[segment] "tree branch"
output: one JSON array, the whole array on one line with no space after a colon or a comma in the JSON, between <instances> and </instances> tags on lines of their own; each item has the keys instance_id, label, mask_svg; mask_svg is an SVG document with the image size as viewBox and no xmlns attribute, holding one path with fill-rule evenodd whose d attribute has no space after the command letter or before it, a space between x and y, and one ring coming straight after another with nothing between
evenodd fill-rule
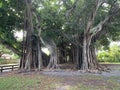
<instances>
[{"instance_id":1,"label":"tree branch","mask_svg":"<svg viewBox=\"0 0 120 90\"><path fill-rule=\"evenodd\" d=\"M22 51L21 53L17 48L15 48L12 46L7 44L2 40L0 40L0 44L4 45L6 48L11 50L15 53L20 56L22 55Z\"/></svg>"},{"instance_id":2,"label":"tree branch","mask_svg":"<svg viewBox=\"0 0 120 90\"><path fill-rule=\"evenodd\" d=\"M90 30L91 35L92 37L96 35L97 33L101 31L104 24L109 20L111 16L110 15L108 16L95 27L91 29Z\"/></svg>"},{"instance_id":3,"label":"tree branch","mask_svg":"<svg viewBox=\"0 0 120 90\"><path fill-rule=\"evenodd\" d=\"M114 2L114 4L112 4L111 8L108 13L108 14L104 20L100 22L97 26L91 29L90 28L90 33L92 37L96 35L97 33L101 31L105 23L108 23L106 22L110 20L109 19L117 14L118 14L118 13L120 10L119 6L118 8L118 3Z\"/></svg>"},{"instance_id":4,"label":"tree branch","mask_svg":"<svg viewBox=\"0 0 120 90\"><path fill-rule=\"evenodd\" d=\"M92 26L94 22L95 17L99 8L104 2L104 0L97 0L95 4L96 4L95 8L94 8L90 17L89 18L86 29L86 32L89 32L91 27L92 27Z\"/></svg>"},{"instance_id":5,"label":"tree branch","mask_svg":"<svg viewBox=\"0 0 120 90\"><path fill-rule=\"evenodd\" d=\"M68 18L70 14L74 9L76 7L77 3L79 0L76 0L70 9L67 10L65 14L66 19L68 19ZM63 2L65 2L64 0Z\"/></svg>"},{"instance_id":6,"label":"tree branch","mask_svg":"<svg viewBox=\"0 0 120 90\"><path fill-rule=\"evenodd\" d=\"M70 37L66 34L62 32L60 32L62 36L69 40L70 42L76 46L79 45L77 46L84 47L82 45L70 39ZM70 36L73 38L75 37Z\"/></svg>"}]
</instances>

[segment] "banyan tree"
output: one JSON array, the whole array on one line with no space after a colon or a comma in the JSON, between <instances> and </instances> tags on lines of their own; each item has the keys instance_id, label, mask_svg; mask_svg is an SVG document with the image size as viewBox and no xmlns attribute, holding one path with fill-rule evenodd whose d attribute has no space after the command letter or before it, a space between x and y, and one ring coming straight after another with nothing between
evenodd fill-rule
<instances>
[{"instance_id":1,"label":"banyan tree","mask_svg":"<svg viewBox=\"0 0 120 90\"><path fill-rule=\"evenodd\" d=\"M82 71L101 70L105 70L99 64L97 60L96 53L96 44L95 46L96 41L100 39L103 34L104 36L107 32L106 31L106 26L107 28L109 23L110 24L119 13L117 12L120 12L118 0L61 0L55 1L57 0L50 1L48 0L48 3L44 1L37 1L40 3L36 3L37 0L34 2L31 0L25 0L25 5L26 5L25 9L24 22L24 30L23 51L23 55L20 64L20 69L23 70L29 70L34 69L41 70L44 65L43 64L44 60L42 56L41 46L47 47L50 52L50 57L47 63L47 68L58 68L58 64L69 62L71 62L75 64L77 69L84 70ZM41 36L44 36L42 32L46 33L44 34L50 36L50 38L49 39L46 35L46 39L45 39ZM50 6L43 6L49 4L52 3ZM36 4L39 4L38 7L36 7ZM44 16L42 16L43 14L44 12ZM59 7L56 6L58 5ZM55 8L52 7L54 6Z\"/></svg>"}]
</instances>

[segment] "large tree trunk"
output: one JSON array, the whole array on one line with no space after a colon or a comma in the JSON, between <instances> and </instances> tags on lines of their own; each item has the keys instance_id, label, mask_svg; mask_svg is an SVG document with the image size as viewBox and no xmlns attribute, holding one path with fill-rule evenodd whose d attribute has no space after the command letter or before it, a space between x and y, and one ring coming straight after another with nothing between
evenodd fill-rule
<instances>
[{"instance_id":1,"label":"large tree trunk","mask_svg":"<svg viewBox=\"0 0 120 90\"><path fill-rule=\"evenodd\" d=\"M88 34L86 35L85 36L83 40L83 51L82 56L83 60L82 58L82 63L81 70L85 71L86 72L94 72L103 71L107 71L107 68L102 67L98 62L97 60L95 46L91 44L95 43L95 40L93 40L97 38L94 37L94 38L88 35Z\"/></svg>"},{"instance_id":2,"label":"large tree trunk","mask_svg":"<svg viewBox=\"0 0 120 90\"><path fill-rule=\"evenodd\" d=\"M22 59L21 58L20 68L26 70L30 71L32 69L36 69L40 70L43 65L41 64L43 64L42 61L41 47L40 43L41 42L37 39L30 40L33 38L29 37L27 40L27 42L28 42L30 43L25 43L24 46L23 51L24 51Z\"/></svg>"},{"instance_id":3,"label":"large tree trunk","mask_svg":"<svg viewBox=\"0 0 120 90\"><path fill-rule=\"evenodd\" d=\"M57 47L54 41L50 39L49 40L48 42L44 41L43 38L40 38L42 43L44 43L42 44L46 46L44 47L47 47L50 53L50 58L49 63L47 67L49 69L54 69L58 68L58 64L57 66L58 62L58 57L57 52L58 54L57 49Z\"/></svg>"},{"instance_id":4,"label":"large tree trunk","mask_svg":"<svg viewBox=\"0 0 120 90\"><path fill-rule=\"evenodd\" d=\"M88 46L84 40L83 53L83 60L81 61L83 61L81 69L85 71L95 70L99 70L99 68L100 68L98 63L97 60L95 52L94 48L95 49L94 47L90 47L89 44Z\"/></svg>"},{"instance_id":5,"label":"large tree trunk","mask_svg":"<svg viewBox=\"0 0 120 90\"><path fill-rule=\"evenodd\" d=\"M73 59L77 61L76 62L77 67L76 65L77 69L81 69L83 61L82 62L83 57L82 59L83 55L82 57L83 53L82 50L83 48L79 46L76 47L76 53L75 51L76 56L75 54L76 57ZM75 62L75 61L74 60L74 62Z\"/></svg>"},{"instance_id":6,"label":"large tree trunk","mask_svg":"<svg viewBox=\"0 0 120 90\"><path fill-rule=\"evenodd\" d=\"M82 69L84 70L88 70L88 59L87 50L88 52L87 47L87 42L86 35L83 40L83 58L82 56L83 60Z\"/></svg>"},{"instance_id":7,"label":"large tree trunk","mask_svg":"<svg viewBox=\"0 0 120 90\"><path fill-rule=\"evenodd\" d=\"M24 38L23 50L23 54L22 58L20 62L20 69L22 70L29 71L33 69L37 69L40 70L42 66L42 62L41 49L40 40L39 35L35 35L34 33L33 24L33 20L32 16L33 18L32 14L33 16L32 7L32 1L30 0L25 0L26 4L25 15L25 24L24 22L26 34Z\"/></svg>"},{"instance_id":8,"label":"large tree trunk","mask_svg":"<svg viewBox=\"0 0 120 90\"><path fill-rule=\"evenodd\" d=\"M97 34L99 32L103 29L103 27L108 20L110 19L111 15L108 14L108 16L106 16L104 20L99 23L99 24L94 27L93 28L95 18L98 10L101 5L102 5L104 1L100 0L97 0L96 3L95 7L91 13L91 15L88 20L86 27L84 30L83 43L83 52L82 59L83 57L82 61L82 65L81 69L85 71L97 70L101 70L102 69L100 65L98 64L95 52L95 46L94 46L91 44L95 41L92 42L93 39ZM103 70L105 70L104 68Z\"/></svg>"},{"instance_id":9,"label":"large tree trunk","mask_svg":"<svg viewBox=\"0 0 120 90\"><path fill-rule=\"evenodd\" d=\"M48 48L50 52L50 59L49 63L47 67L49 69L53 69L58 68L57 61L58 60L57 49L56 45L52 39L51 43L52 41L52 45L47 45Z\"/></svg>"}]
</instances>

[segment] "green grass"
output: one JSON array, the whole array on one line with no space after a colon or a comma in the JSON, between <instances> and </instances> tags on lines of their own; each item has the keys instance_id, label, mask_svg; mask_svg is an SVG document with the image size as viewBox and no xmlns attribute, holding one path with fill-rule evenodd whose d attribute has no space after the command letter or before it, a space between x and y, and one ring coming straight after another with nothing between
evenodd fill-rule
<instances>
[{"instance_id":1,"label":"green grass","mask_svg":"<svg viewBox=\"0 0 120 90\"><path fill-rule=\"evenodd\" d=\"M56 86L55 85L54 83L58 82L53 80L56 80L54 78L50 78L42 75L16 75L18 76L14 75L15 76L8 75L10 76L4 76L0 77L0 90L50 90L48 89L52 90L54 90L52 89Z\"/></svg>"},{"instance_id":2,"label":"green grass","mask_svg":"<svg viewBox=\"0 0 120 90\"><path fill-rule=\"evenodd\" d=\"M98 62L101 64L120 64L120 62Z\"/></svg>"},{"instance_id":3,"label":"green grass","mask_svg":"<svg viewBox=\"0 0 120 90\"><path fill-rule=\"evenodd\" d=\"M13 76L11 77L4 77L6 78L2 77L0 79L0 90L27 90L29 86L30 87L33 87L36 83L37 85L37 80L32 79L23 77Z\"/></svg>"},{"instance_id":4,"label":"green grass","mask_svg":"<svg viewBox=\"0 0 120 90\"><path fill-rule=\"evenodd\" d=\"M52 76L37 74L23 75L19 74L15 75L16 74L9 74L11 75L1 76L0 77L0 90L120 90L120 82L117 81L120 80L120 77L107 77L91 75L79 76L71 77L61 76L63 77L56 76ZM63 89L60 89L61 88Z\"/></svg>"}]
</instances>

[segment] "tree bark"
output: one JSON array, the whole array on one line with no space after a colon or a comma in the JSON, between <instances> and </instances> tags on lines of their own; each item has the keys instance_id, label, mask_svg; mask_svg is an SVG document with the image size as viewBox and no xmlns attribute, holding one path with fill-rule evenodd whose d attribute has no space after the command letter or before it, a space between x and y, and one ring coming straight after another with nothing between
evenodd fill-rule
<instances>
[{"instance_id":1,"label":"tree bark","mask_svg":"<svg viewBox=\"0 0 120 90\"><path fill-rule=\"evenodd\" d=\"M58 57L57 53L57 49L56 45L52 39L52 45L47 45L48 48L50 52L50 59L49 63L47 67L49 69L53 69L58 68L57 62L58 58L57 55Z\"/></svg>"},{"instance_id":2,"label":"tree bark","mask_svg":"<svg viewBox=\"0 0 120 90\"><path fill-rule=\"evenodd\" d=\"M82 61L82 65L81 69L85 71L94 70L101 70L101 69L105 70L98 64L95 51L95 46L92 45L93 42L96 42L94 41L93 40L97 34L98 33L102 30L104 26L107 22L113 15L113 14L108 13L108 14L103 21L102 21L97 25L94 27L93 28L94 21L97 11L102 4L103 2L100 0L98 0L96 4L95 10L93 10L91 18L90 16L86 26L86 29L84 29L83 44L83 52L82 59L83 57Z\"/></svg>"},{"instance_id":3,"label":"tree bark","mask_svg":"<svg viewBox=\"0 0 120 90\"><path fill-rule=\"evenodd\" d=\"M33 18L32 5L32 1L30 0L25 0L26 4L25 15L25 24L24 22L26 34L25 36L26 36L24 39L23 50L23 54L22 58L20 62L20 68L23 72L23 70L25 71L29 71L33 69L41 70L42 65L43 67L42 63L43 65L42 61L41 48L40 40L39 35L40 37L39 33L37 34L34 33L33 22Z\"/></svg>"}]
</instances>

